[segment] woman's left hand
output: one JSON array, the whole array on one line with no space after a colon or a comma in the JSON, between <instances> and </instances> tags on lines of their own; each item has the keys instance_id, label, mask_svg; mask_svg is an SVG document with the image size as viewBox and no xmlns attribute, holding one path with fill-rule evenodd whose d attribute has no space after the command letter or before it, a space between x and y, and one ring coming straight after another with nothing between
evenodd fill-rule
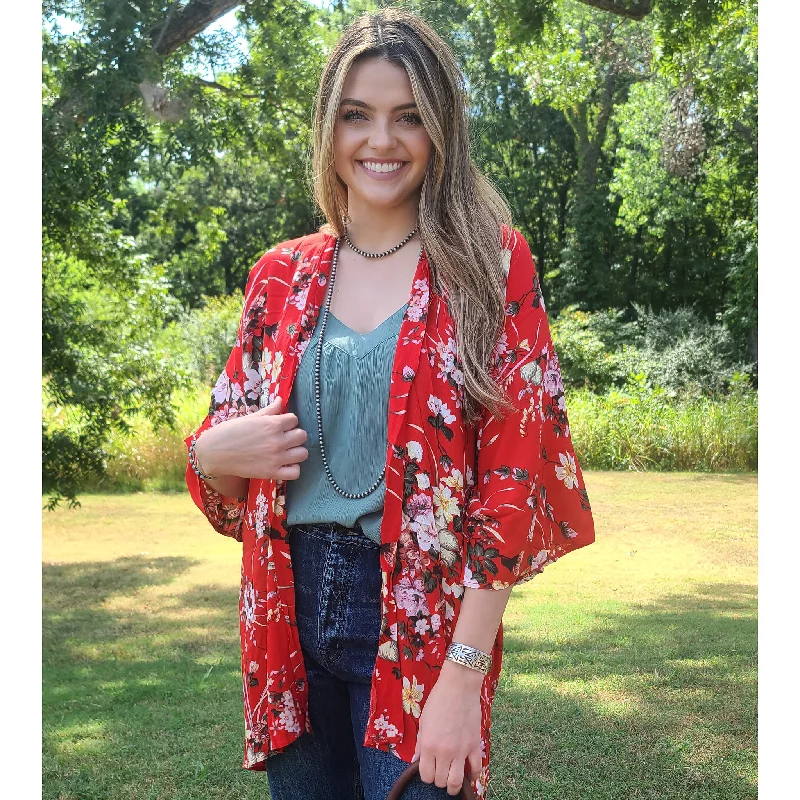
<instances>
[{"instance_id":1,"label":"woman's left hand","mask_svg":"<svg viewBox=\"0 0 800 800\"><path fill-rule=\"evenodd\" d=\"M421 781L447 789L449 795L458 795L461 790L465 775L465 762L469 760L468 774L471 780L479 776L481 769L481 717L480 694L483 675L468 667L445 661L442 671L427 699L422 710L416 748L412 761L419 760L419 774Z\"/></svg>"}]
</instances>

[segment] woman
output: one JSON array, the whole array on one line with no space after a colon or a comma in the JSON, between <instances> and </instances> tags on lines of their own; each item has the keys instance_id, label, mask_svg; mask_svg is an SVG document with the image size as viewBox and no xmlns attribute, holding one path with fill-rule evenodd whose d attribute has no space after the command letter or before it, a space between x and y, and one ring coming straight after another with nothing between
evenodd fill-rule
<instances>
[{"instance_id":1,"label":"woman","mask_svg":"<svg viewBox=\"0 0 800 800\"><path fill-rule=\"evenodd\" d=\"M272 800L330 798L383 800L408 763L419 760L419 779L403 796L419 800L457 795L468 778L477 797L484 797L488 778L490 713L502 659L502 615L512 587L536 576L547 563L594 540L591 509L570 438L560 374L530 247L511 223L509 208L471 162L463 77L450 50L426 23L406 11L387 9L360 17L345 31L325 67L314 110L313 189L327 223L320 231L274 246L250 271L237 342L215 388L208 417L191 437L187 482L193 498L217 531L243 542L240 616L246 733L244 768L267 771Z\"/></svg>"}]
</instances>

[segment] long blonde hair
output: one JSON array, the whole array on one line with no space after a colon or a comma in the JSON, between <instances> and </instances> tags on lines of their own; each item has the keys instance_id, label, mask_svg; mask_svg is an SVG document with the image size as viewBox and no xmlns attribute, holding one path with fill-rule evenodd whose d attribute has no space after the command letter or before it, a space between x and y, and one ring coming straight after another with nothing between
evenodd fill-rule
<instances>
[{"instance_id":1,"label":"long blonde hair","mask_svg":"<svg viewBox=\"0 0 800 800\"><path fill-rule=\"evenodd\" d=\"M347 209L347 187L334 168L333 138L343 85L352 63L375 56L400 64L406 71L425 127L432 141L431 156L422 186L418 217L419 233L430 263L433 288L442 296L444 287L454 323L460 368L464 376L464 419L474 425L484 408L499 415L513 407L488 371L493 351L503 327L505 315L505 274L502 264L501 225L512 227L511 211L502 196L479 171L471 158L466 84L453 52L429 24L414 14L401 8L387 8L360 15L347 27L325 64L315 102L313 124L312 193L327 222L319 230L338 236L343 235L342 218Z\"/></svg>"}]
</instances>

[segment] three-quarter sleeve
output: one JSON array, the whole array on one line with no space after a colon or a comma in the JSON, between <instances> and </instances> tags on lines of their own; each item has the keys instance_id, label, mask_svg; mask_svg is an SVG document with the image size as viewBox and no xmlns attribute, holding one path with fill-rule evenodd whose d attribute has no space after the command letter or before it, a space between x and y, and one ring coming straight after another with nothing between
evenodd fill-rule
<instances>
[{"instance_id":1,"label":"three-quarter sleeve","mask_svg":"<svg viewBox=\"0 0 800 800\"><path fill-rule=\"evenodd\" d=\"M531 579L565 553L594 542L594 526L588 496L572 444L558 358L554 350L535 263L526 239L515 228L503 253L507 277L505 326L493 352L492 375L516 407L501 420L486 410L478 424L475 484L468 496L464 533L463 586L471 588L503 589Z\"/></svg>"},{"instance_id":2,"label":"three-quarter sleeve","mask_svg":"<svg viewBox=\"0 0 800 800\"><path fill-rule=\"evenodd\" d=\"M247 283L244 306L238 326L236 340L225 366L212 390L209 411L201 425L185 439L187 448L209 428L239 416L256 411L260 408L261 385L263 377L260 372L260 365L254 360L253 341L261 333L257 329L259 308L263 305L264 297L254 297L254 286L266 255L251 270ZM242 542L242 525L246 509L246 496L239 498L225 496L216 491L205 481L198 476L187 461L186 482L191 497L216 531Z\"/></svg>"}]
</instances>

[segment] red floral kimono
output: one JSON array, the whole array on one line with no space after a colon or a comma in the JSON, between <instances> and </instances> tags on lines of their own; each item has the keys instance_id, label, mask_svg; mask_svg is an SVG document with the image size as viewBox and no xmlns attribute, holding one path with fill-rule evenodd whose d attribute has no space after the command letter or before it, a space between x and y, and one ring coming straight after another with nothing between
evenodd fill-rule
<instances>
[{"instance_id":1,"label":"red floral kimono","mask_svg":"<svg viewBox=\"0 0 800 800\"><path fill-rule=\"evenodd\" d=\"M534 261L524 236L512 228L503 253L507 284L505 328L493 352L492 374L516 404L516 412L499 421L487 411L477 428L466 429L462 417L464 390L452 319L444 299L430 289L427 255L419 259L394 358L389 408L385 504L381 527L382 623L372 681L371 709L364 745L390 752L409 763L413 756L421 711L438 675L459 614L464 588L501 589L527 581L564 554L594 542L593 518L580 467L574 456L558 360L552 342ZM244 502L217 494L189 468L186 474L190 494L216 531L243 543L239 609L246 736L243 768L263 771L266 759L312 729L307 712L307 680L296 627L292 567L286 532L285 482L252 479ZM286 404L300 360L312 334L323 301L335 243L333 235L316 233L272 247L250 271L237 341L213 392L209 414L197 431L186 439L187 446L208 427L262 408L280 395ZM493 668L482 684L482 772L472 788L482 799L488 779L490 714L501 668L503 635L501 623L492 651Z\"/></svg>"}]
</instances>

